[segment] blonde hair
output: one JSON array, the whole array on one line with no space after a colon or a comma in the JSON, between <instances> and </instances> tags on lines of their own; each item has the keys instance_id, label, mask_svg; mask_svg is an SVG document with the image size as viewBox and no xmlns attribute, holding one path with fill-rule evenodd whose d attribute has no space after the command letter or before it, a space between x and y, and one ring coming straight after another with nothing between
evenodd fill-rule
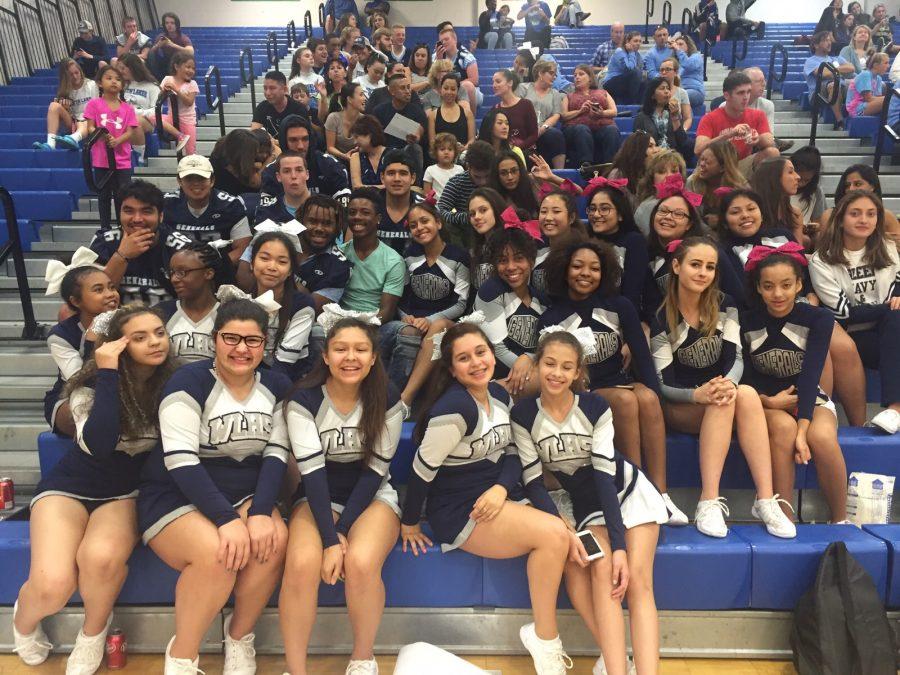
<instances>
[{"instance_id":1,"label":"blonde hair","mask_svg":"<svg viewBox=\"0 0 900 675\"><path fill-rule=\"evenodd\" d=\"M439 91L440 87L440 83L439 78L446 72L452 72L453 68L453 63L448 59L438 59L433 62L428 74L428 81L434 91Z\"/></svg>"},{"instance_id":2,"label":"blonde hair","mask_svg":"<svg viewBox=\"0 0 900 675\"><path fill-rule=\"evenodd\" d=\"M739 188L748 187L748 182L740 170L737 152L731 142L727 140L715 140L707 145L703 152L710 151L722 168L721 181L714 187L701 178L696 168L692 178L694 188L704 196L704 205L707 214L713 212L718 208L720 199L714 193L715 187L724 187Z\"/></svg>"},{"instance_id":3,"label":"blonde hair","mask_svg":"<svg viewBox=\"0 0 900 675\"><path fill-rule=\"evenodd\" d=\"M679 305L679 277L674 272L674 261L678 261L679 267L683 262L689 250L700 245L710 246L714 251L718 251L716 244L711 238L704 236L694 236L683 240L677 247L672 255L673 270L669 274L666 291L662 306L665 310L666 320L670 342L674 341L677 337L681 316ZM720 267L717 263L714 278L706 289L700 294L699 303L699 322L698 332L704 337L711 337L715 332L718 324L719 310L723 295L719 289Z\"/></svg>"},{"instance_id":4,"label":"blonde hair","mask_svg":"<svg viewBox=\"0 0 900 675\"><path fill-rule=\"evenodd\" d=\"M873 51L872 36L872 31L867 25L857 25L854 29L851 35L850 45L852 49L855 49L856 36L859 31L864 30L868 32L868 38L863 48L868 52Z\"/></svg>"},{"instance_id":5,"label":"blonde hair","mask_svg":"<svg viewBox=\"0 0 900 675\"><path fill-rule=\"evenodd\" d=\"M680 173L683 179L686 179L686 164L682 155L677 151L670 149L660 150L647 161L645 170L636 188L636 196L639 203L655 195L655 190L654 177L656 173L661 171L666 168L673 167Z\"/></svg>"},{"instance_id":6,"label":"blonde hair","mask_svg":"<svg viewBox=\"0 0 900 675\"><path fill-rule=\"evenodd\" d=\"M555 62L544 60L538 60L532 68L532 79L537 80L540 75L546 72L558 71L557 65Z\"/></svg>"},{"instance_id":7,"label":"blonde hair","mask_svg":"<svg viewBox=\"0 0 900 675\"><path fill-rule=\"evenodd\" d=\"M667 57L660 62L660 66L667 61L673 64L675 74L673 81L673 87L681 87L681 79L679 74L679 70L680 66L679 61L674 57Z\"/></svg>"}]
</instances>

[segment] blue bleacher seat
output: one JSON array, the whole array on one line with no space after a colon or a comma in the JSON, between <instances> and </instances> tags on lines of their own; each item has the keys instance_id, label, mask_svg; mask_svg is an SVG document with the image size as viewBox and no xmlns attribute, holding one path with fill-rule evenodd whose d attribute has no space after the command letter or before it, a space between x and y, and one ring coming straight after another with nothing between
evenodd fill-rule
<instances>
[{"instance_id":1,"label":"blue bleacher seat","mask_svg":"<svg viewBox=\"0 0 900 675\"><path fill-rule=\"evenodd\" d=\"M848 474L855 471L889 475L900 475L900 448L895 437L873 428L841 427L839 431L839 441L846 462ZM809 488L818 488L817 472L811 467L806 473L804 487Z\"/></svg>"},{"instance_id":2,"label":"blue bleacher seat","mask_svg":"<svg viewBox=\"0 0 900 675\"><path fill-rule=\"evenodd\" d=\"M17 190L11 192L15 206L18 219L55 220L70 220L75 204L75 200L72 194L66 191L32 190Z\"/></svg>"},{"instance_id":3,"label":"blue bleacher seat","mask_svg":"<svg viewBox=\"0 0 900 675\"><path fill-rule=\"evenodd\" d=\"M863 527L865 531L880 539L886 543L888 551L889 567L889 575L887 585L887 607L891 609L900 609L900 524L892 524L888 525L867 525Z\"/></svg>"}]
</instances>

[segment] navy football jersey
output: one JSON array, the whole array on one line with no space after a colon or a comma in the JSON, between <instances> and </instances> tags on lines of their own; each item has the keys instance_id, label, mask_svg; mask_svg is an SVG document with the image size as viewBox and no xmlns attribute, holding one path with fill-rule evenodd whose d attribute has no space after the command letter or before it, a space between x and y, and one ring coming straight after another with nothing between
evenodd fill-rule
<instances>
[{"instance_id":1,"label":"navy football jersey","mask_svg":"<svg viewBox=\"0 0 900 675\"><path fill-rule=\"evenodd\" d=\"M251 234L246 207L241 197L228 194L213 188L207 207L199 213L190 207L187 199L180 189L166 194L163 221L166 226L172 230L180 232L192 239L201 242L209 242L217 240L235 240L249 238Z\"/></svg>"}]
</instances>

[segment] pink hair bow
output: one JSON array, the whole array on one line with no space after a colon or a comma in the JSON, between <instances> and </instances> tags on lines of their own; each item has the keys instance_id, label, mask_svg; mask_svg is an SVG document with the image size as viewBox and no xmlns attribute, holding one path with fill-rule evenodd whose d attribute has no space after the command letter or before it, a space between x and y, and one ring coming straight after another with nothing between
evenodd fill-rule
<instances>
[{"instance_id":1,"label":"pink hair bow","mask_svg":"<svg viewBox=\"0 0 900 675\"><path fill-rule=\"evenodd\" d=\"M556 191L563 192L571 195L576 198L582 194L581 188L568 179L565 179L561 184L557 185L552 184L545 181L541 183L538 196L540 202L548 195Z\"/></svg>"},{"instance_id":2,"label":"pink hair bow","mask_svg":"<svg viewBox=\"0 0 900 675\"><path fill-rule=\"evenodd\" d=\"M703 198L700 194L685 190L684 185L684 180L680 174L671 174L665 178L663 182L656 184L656 193L657 199L661 200L675 196L682 196L692 207L697 208L702 204Z\"/></svg>"},{"instance_id":3,"label":"pink hair bow","mask_svg":"<svg viewBox=\"0 0 900 675\"><path fill-rule=\"evenodd\" d=\"M734 188L726 186L722 186L717 188L713 191L715 196L722 198L734 191Z\"/></svg>"},{"instance_id":4,"label":"pink hair bow","mask_svg":"<svg viewBox=\"0 0 900 675\"><path fill-rule=\"evenodd\" d=\"M749 254L747 261L745 265L745 270L749 272L756 268L761 262L770 256L776 254L781 254L790 257L803 266L807 266L808 262L804 254L804 250L803 246L795 242L788 242L776 248L758 245L753 247Z\"/></svg>"},{"instance_id":5,"label":"pink hair bow","mask_svg":"<svg viewBox=\"0 0 900 675\"><path fill-rule=\"evenodd\" d=\"M433 188L426 193L423 202L435 207L437 206L437 197L436 192Z\"/></svg>"},{"instance_id":6,"label":"pink hair bow","mask_svg":"<svg viewBox=\"0 0 900 675\"><path fill-rule=\"evenodd\" d=\"M678 247L682 243L683 239L675 239L668 243L666 247L666 252L671 255Z\"/></svg>"},{"instance_id":7,"label":"pink hair bow","mask_svg":"<svg viewBox=\"0 0 900 675\"><path fill-rule=\"evenodd\" d=\"M504 229L516 228L524 231L535 240L542 241L542 236L540 230L538 220L533 220L521 221L513 207L507 207L501 214L501 218L504 224Z\"/></svg>"},{"instance_id":8,"label":"pink hair bow","mask_svg":"<svg viewBox=\"0 0 900 675\"><path fill-rule=\"evenodd\" d=\"M583 193L589 202L592 198L594 193L601 188L605 187L609 187L623 193L628 185L628 178L616 179L609 179L601 176L597 176L589 181Z\"/></svg>"}]
</instances>

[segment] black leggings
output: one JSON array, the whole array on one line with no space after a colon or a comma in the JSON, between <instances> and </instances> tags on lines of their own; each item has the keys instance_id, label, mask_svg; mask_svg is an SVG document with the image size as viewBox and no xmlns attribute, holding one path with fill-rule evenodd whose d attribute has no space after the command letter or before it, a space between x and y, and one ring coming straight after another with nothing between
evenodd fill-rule
<instances>
[{"instance_id":1,"label":"black leggings","mask_svg":"<svg viewBox=\"0 0 900 675\"><path fill-rule=\"evenodd\" d=\"M111 228L112 218L110 208L110 201L114 199L116 220L117 224L121 205L119 197L119 192L130 183L133 173L132 169L111 169L94 167L94 180L98 184L108 176L108 180L98 193L98 209L101 228L105 230Z\"/></svg>"}]
</instances>

